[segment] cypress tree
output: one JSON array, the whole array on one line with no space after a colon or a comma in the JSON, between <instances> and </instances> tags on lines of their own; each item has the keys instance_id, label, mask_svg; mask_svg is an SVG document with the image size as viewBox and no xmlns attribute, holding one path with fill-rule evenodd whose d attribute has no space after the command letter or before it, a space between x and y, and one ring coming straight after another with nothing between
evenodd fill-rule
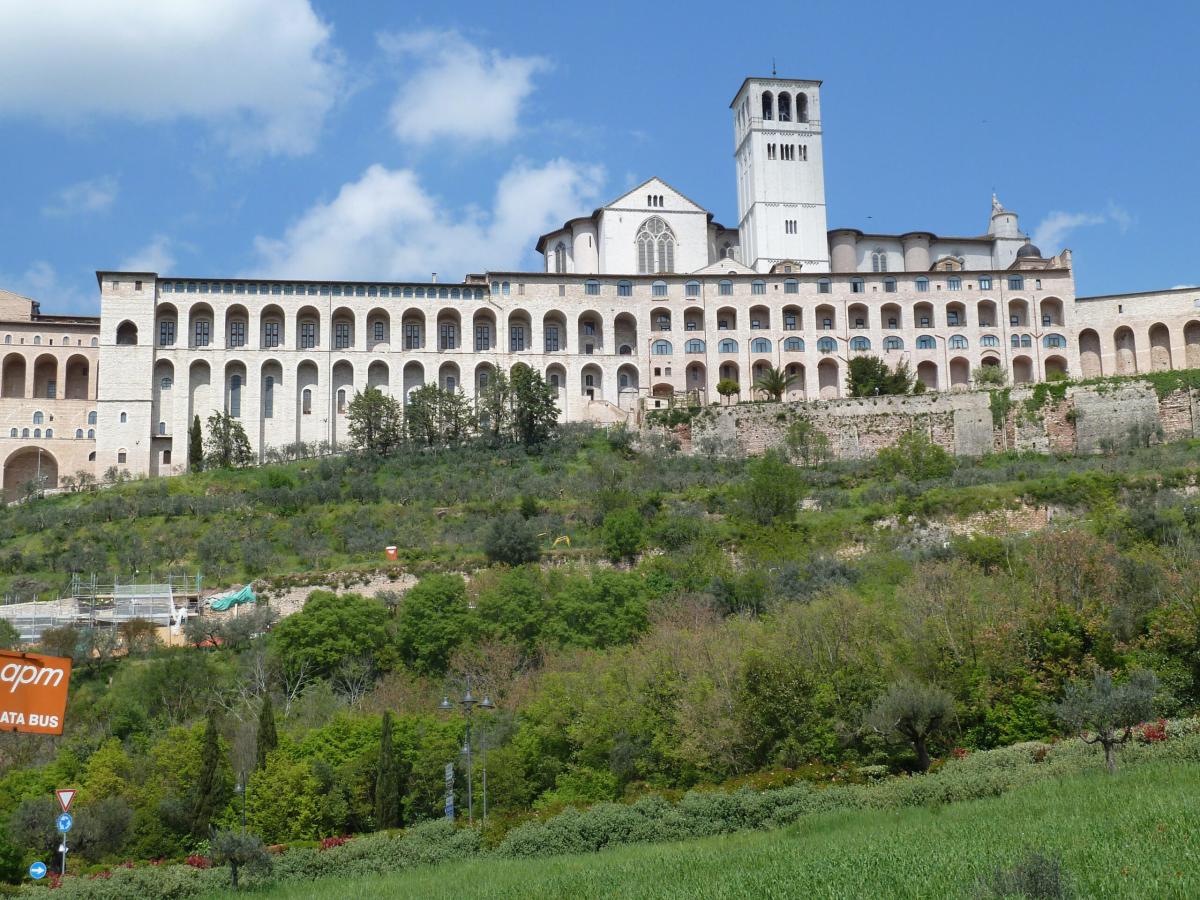
<instances>
[{"instance_id":1,"label":"cypress tree","mask_svg":"<svg viewBox=\"0 0 1200 900\"><path fill-rule=\"evenodd\" d=\"M377 829L403 827L403 817L401 804L405 778L402 766L396 757L392 733L392 720L389 711L383 714L379 763L377 774L375 794L375 816Z\"/></svg>"},{"instance_id":2,"label":"cypress tree","mask_svg":"<svg viewBox=\"0 0 1200 900\"><path fill-rule=\"evenodd\" d=\"M201 767L199 776L195 784L191 814L191 833L198 837L207 836L209 826L214 813L224 804L224 791L220 779L220 753L219 738L215 716L211 711L208 715L201 751Z\"/></svg>"},{"instance_id":3,"label":"cypress tree","mask_svg":"<svg viewBox=\"0 0 1200 900\"><path fill-rule=\"evenodd\" d=\"M193 422L189 430L189 441L188 462L191 472L200 472L203 466L203 457L202 434L200 418L197 413L194 417Z\"/></svg>"},{"instance_id":4,"label":"cypress tree","mask_svg":"<svg viewBox=\"0 0 1200 900\"><path fill-rule=\"evenodd\" d=\"M278 746L278 740L271 699L269 694L264 696L259 718L256 745L256 762L255 769L261 769L265 767L268 754Z\"/></svg>"}]
</instances>

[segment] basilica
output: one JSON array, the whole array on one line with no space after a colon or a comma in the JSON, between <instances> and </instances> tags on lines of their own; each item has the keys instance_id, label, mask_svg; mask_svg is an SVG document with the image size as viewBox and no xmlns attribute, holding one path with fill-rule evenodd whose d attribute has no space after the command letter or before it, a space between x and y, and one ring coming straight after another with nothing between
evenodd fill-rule
<instances>
[{"instance_id":1,"label":"basilica","mask_svg":"<svg viewBox=\"0 0 1200 900\"><path fill-rule=\"evenodd\" d=\"M537 271L473 273L459 283L329 280L190 277L169 273L97 271L100 317L43 315L39 302L0 290L0 453L6 497L17 497L32 481L52 490L64 479L122 469L135 476L179 473L188 467L188 423L221 408L242 422L256 453L300 443L332 445L347 440L349 401L368 385L399 397L430 383L473 397L496 373L522 361L542 372L557 392L562 420L635 424L647 409L718 402L717 383L735 381L742 400L757 399L754 383L770 367L795 376L786 400L831 400L843 395L848 361L861 353L908 364L929 391L969 390L979 367L998 366L1012 384L1200 366L1200 289L1077 298L1069 249L1035 247L1022 231L1017 214L995 198L981 204L979 235L944 235L922 230L890 235L828 226L823 173L820 81L747 77L730 105L739 220L729 227L668 182L653 177L597 210L568 221L536 241L543 263Z\"/></svg>"}]
</instances>

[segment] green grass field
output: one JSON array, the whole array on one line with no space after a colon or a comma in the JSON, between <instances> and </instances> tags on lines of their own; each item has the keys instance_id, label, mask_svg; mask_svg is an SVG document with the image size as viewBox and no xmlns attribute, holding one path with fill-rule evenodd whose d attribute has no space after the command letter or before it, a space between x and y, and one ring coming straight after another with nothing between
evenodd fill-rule
<instances>
[{"instance_id":1,"label":"green grass field","mask_svg":"<svg viewBox=\"0 0 1200 900\"><path fill-rule=\"evenodd\" d=\"M865 811L818 816L792 828L681 843L632 847L589 855L530 860L481 859L374 879L328 880L282 887L254 895L272 898L376 898L380 897L513 898L770 898L971 897L980 878L1034 850L1060 857L1080 897L1198 897L1200 886L1200 765L1150 764L1109 777L1097 774L1041 784L994 799L896 812Z\"/></svg>"}]
</instances>

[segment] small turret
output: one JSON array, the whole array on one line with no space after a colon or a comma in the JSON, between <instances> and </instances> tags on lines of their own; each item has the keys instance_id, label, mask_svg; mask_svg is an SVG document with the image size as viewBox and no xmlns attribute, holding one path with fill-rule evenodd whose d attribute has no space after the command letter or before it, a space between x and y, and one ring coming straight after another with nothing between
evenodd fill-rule
<instances>
[{"instance_id":1,"label":"small turret","mask_svg":"<svg viewBox=\"0 0 1200 900\"><path fill-rule=\"evenodd\" d=\"M1018 221L1018 217L1016 213L1005 208L999 201L995 193L992 194L992 212L988 232L989 236L1004 238L1016 238L1021 237Z\"/></svg>"}]
</instances>

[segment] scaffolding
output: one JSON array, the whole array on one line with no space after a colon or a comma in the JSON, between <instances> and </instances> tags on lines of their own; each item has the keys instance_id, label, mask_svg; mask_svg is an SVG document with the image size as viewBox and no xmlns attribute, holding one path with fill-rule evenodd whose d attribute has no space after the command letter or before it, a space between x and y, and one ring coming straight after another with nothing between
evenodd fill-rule
<instances>
[{"instance_id":1,"label":"scaffolding","mask_svg":"<svg viewBox=\"0 0 1200 900\"><path fill-rule=\"evenodd\" d=\"M95 575L87 577L73 574L71 586L71 596L49 601L0 604L0 618L6 619L17 629L24 643L38 642L46 629L72 625L90 627L114 627L131 620L142 620L177 630L190 614L198 614L200 607L201 575L168 575L164 581L149 583L100 582Z\"/></svg>"}]
</instances>

